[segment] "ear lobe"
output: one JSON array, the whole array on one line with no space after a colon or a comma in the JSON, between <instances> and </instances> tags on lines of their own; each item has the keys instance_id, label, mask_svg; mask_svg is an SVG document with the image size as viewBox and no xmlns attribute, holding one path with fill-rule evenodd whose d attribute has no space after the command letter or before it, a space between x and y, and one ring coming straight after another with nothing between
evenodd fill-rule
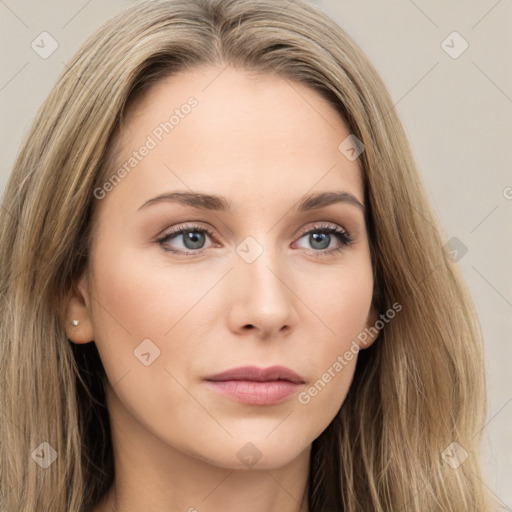
<instances>
[{"instance_id":1,"label":"ear lobe","mask_svg":"<svg viewBox=\"0 0 512 512\"><path fill-rule=\"evenodd\" d=\"M90 302L88 290L88 284L87 273L84 272L77 283L74 283L66 296L63 300L62 309L63 320L67 337L72 343L88 343L94 340L94 331L91 319L90 308ZM78 320L78 325L73 325L73 320Z\"/></svg>"}]
</instances>

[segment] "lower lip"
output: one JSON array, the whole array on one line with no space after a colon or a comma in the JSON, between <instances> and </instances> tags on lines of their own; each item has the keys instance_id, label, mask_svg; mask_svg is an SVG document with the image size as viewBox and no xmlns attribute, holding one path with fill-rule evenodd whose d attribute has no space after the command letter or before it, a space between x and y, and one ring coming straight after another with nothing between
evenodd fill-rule
<instances>
[{"instance_id":1,"label":"lower lip","mask_svg":"<svg viewBox=\"0 0 512 512\"><path fill-rule=\"evenodd\" d=\"M221 393L240 402L253 405L271 405L278 404L297 392L301 384L291 382L284 380L260 382L241 380L233 380L229 381L206 381L212 388Z\"/></svg>"}]
</instances>

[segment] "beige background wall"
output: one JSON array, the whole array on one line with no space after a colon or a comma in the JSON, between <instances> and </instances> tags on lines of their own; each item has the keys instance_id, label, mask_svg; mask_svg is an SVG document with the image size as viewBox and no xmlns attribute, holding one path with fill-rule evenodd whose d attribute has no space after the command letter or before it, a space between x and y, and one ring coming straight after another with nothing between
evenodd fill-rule
<instances>
[{"instance_id":1,"label":"beige background wall","mask_svg":"<svg viewBox=\"0 0 512 512\"><path fill-rule=\"evenodd\" d=\"M457 237L468 250L459 261L479 311L486 342L490 403L484 450L484 460L490 487L503 504L505 510L512 510L512 370L512 179L510 149L512 145L512 2L508 0L439 1L397 0L380 1L319 0L315 1L350 34L369 56L387 84L411 141L432 202L450 238ZM43 1L31 0L0 0L0 50L2 61L0 72L0 143L2 154L0 169L0 186L3 191L19 146L38 108L66 63L89 34L104 20L129 2L118 0ZM43 58L31 47L32 41L41 55L52 49L50 37L45 36L44 48L39 35L47 31L59 46L49 57Z\"/></svg>"}]
</instances>

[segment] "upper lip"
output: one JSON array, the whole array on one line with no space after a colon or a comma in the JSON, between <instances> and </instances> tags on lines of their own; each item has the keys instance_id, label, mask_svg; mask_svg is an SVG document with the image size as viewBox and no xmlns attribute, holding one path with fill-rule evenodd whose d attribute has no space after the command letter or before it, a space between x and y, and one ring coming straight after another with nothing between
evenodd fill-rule
<instances>
[{"instance_id":1,"label":"upper lip","mask_svg":"<svg viewBox=\"0 0 512 512\"><path fill-rule=\"evenodd\" d=\"M245 366L231 369L214 375L205 377L205 380L216 381L243 380L262 382L269 381L286 380L295 383L304 383L302 377L292 370L284 366L273 366L266 368L259 368L255 366Z\"/></svg>"}]
</instances>

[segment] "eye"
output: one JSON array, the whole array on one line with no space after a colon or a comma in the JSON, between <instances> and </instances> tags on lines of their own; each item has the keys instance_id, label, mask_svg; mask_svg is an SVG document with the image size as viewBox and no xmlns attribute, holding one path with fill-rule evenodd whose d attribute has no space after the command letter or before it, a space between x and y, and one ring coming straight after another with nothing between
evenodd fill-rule
<instances>
[{"instance_id":1,"label":"eye","mask_svg":"<svg viewBox=\"0 0 512 512\"><path fill-rule=\"evenodd\" d=\"M188 254L193 253L198 254L204 250L204 244L207 236L212 237L213 235L209 229L196 225L187 225L173 229L163 237L157 240L164 250L174 253L181 254ZM181 238L184 249L176 250L169 247L169 241Z\"/></svg>"},{"instance_id":2,"label":"eye","mask_svg":"<svg viewBox=\"0 0 512 512\"><path fill-rule=\"evenodd\" d=\"M347 231L337 225L325 224L314 226L314 227L303 233L299 241L305 238L312 248L318 255L335 253L340 251L351 244L353 240ZM332 242L338 243L334 247L329 249Z\"/></svg>"},{"instance_id":3,"label":"eye","mask_svg":"<svg viewBox=\"0 0 512 512\"><path fill-rule=\"evenodd\" d=\"M183 225L173 229L161 238L156 241L164 250L177 254L201 254L206 248L204 246L206 238L213 238L213 233L207 228L197 225ZM353 240L347 231L337 225L331 224L323 224L314 227L302 233L300 240L307 237L307 242L310 243L313 251L317 256L325 255L329 255L340 251L351 244ZM176 240L181 240L181 248L172 248L170 242ZM335 247L330 247L333 241L338 243Z\"/></svg>"}]
</instances>

